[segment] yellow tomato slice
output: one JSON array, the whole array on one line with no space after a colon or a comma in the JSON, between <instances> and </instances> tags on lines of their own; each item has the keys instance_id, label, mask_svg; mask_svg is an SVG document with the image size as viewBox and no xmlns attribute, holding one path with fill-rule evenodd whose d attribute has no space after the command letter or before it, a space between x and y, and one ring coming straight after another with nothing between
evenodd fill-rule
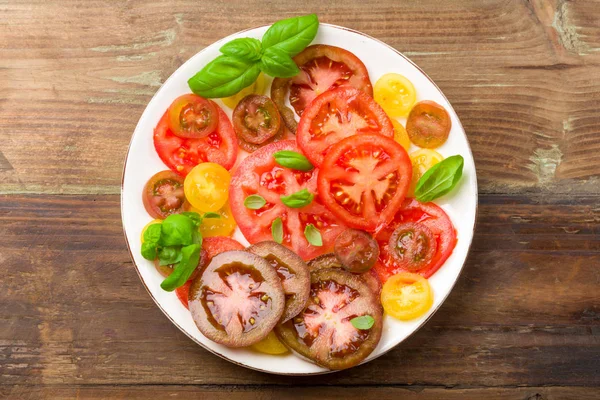
<instances>
[{"instance_id":1,"label":"yellow tomato slice","mask_svg":"<svg viewBox=\"0 0 600 400\"><path fill-rule=\"evenodd\" d=\"M258 342L251 346L252 349L262 353L273 355L285 354L289 351L281 342L273 331L271 331L266 338L259 342Z\"/></svg>"},{"instance_id":2,"label":"yellow tomato slice","mask_svg":"<svg viewBox=\"0 0 600 400\"><path fill-rule=\"evenodd\" d=\"M426 171L444 159L442 155L437 152L433 150L427 149L421 149L414 152L409 155L412 163L412 169L413 173L408 195L413 196L416 185L419 180L423 175Z\"/></svg>"},{"instance_id":3,"label":"yellow tomato slice","mask_svg":"<svg viewBox=\"0 0 600 400\"><path fill-rule=\"evenodd\" d=\"M200 231L203 237L226 236L230 236L235 229L236 223L232 215L229 203L228 202L225 206L217 211L221 218L205 218L199 228ZM190 207L189 211L196 212L202 216L203 212L193 207Z\"/></svg>"},{"instance_id":4,"label":"yellow tomato slice","mask_svg":"<svg viewBox=\"0 0 600 400\"><path fill-rule=\"evenodd\" d=\"M186 198L191 205L202 212L215 212L222 208L226 203L228 199L228 193L231 176L227 170L218 164L206 162L198 165L191 170L186 177L184 183L184 190Z\"/></svg>"},{"instance_id":5,"label":"yellow tomato slice","mask_svg":"<svg viewBox=\"0 0 600 400\"><path fill-rule=\"evenodd\" d=\"M433 294L427 279L417 274L405 272L394 275L387 280L383 286L381 294L381 302L385 312L391 316L400 320L410 320L421 316L427 312L431 307L433 303Z\"/></svg>"},{"instance_id":6,"label":"yellow tomato slice","mask_svg":"<svg viewBox=\"0 0 600 400\"><path fill-rule=\"evenodd\" d=\"M405 128L396 120L392 118L391 120L394 128L394 140L400 144L404 149L408 151L411 143L407 132Z\"/></svg>"},{"instance_id":7,"label":"yellow tomato slice","mask_svg":"<svg viewBox=\"0 0 600 400\"><path fill-rule=\"evenodd\" d=\"M375 83L374 90L374 99L386 112L390 117L398 117L407 116L416 101L416 91L412 83L405 76L395 73L389 73L384 75Z\"/></svg>"},{"instance_id":8,"label":"yellow tomato slice","mask_svg":"<svg viewBox=\"0 0 600 400\"><path fill-rule=\"evenodd\" d=\"M229 97L223 98L221 99L226 106L232 109L234 109L241 100L245 97L251 94L263 94L266 88L266 79L263 73L260 73L256 81L236 94Z\"/></svg>"},{"instance_id":9,"label":"yellow tomato slice","mask_svg":"<svg viewBox=\"0 0 600 400\"><path fill-rule=\"evenodd\" d=\"M158 222L158 224L162 223L163 220L159 219L154 219L144 226L141 233L141 243L144 243L144 234L150 225L157 224Z\"/></svg>"}]
</instances>

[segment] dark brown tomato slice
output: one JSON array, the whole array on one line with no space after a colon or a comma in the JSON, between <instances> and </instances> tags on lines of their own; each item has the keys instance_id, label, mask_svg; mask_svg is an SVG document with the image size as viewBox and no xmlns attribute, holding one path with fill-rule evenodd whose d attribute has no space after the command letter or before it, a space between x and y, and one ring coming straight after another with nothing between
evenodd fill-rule
<instances>
[{"instance_id":1,"label":"dark brown tomato slice","mask_svg":"<svg viewBox=\"0 0 600 400\"><path fill-rule=\"evenodd\" d=\"M378 298L361 278L339 268L317 270L311 274L311 289L308 303L302 313L287 322L276 327L276 332L285 345L322 366L334 370L349 368L359 364L375 349L381 337L383 314ZM354 317L370 315L376 321L369 330L360 330L354 327L351 322Z\"/></svg>"},{"instance_id":2,"label":"dark brown tomato slice","mask_svg":"<svg viewBox=\"0 0 600 400\"><path fill-rule=\"evenodd\" d=\"M379 247L375 239L368 233L364 231L353 229L349 229L339 234L335 241L334 251L343 268L352 273L363 273L368 271L376 264L379 254Z\"/></svg>"},{"instance_id":3,"label":"dark brown tomato slice","mask_svg":"<svg viewBox=\"0 0 600 400\"><path fill-rule=\"evenodd\" d=\"M152 217L156 218L165 219L168 215L179 213L188 209L189 205L185 197L183 184L185 179L169 170L159 172L151 177L144 187L143 196L143 203L146 210Z\"/></svg>"},{"instance_id":4,"label":"dark brown tomato slice","mask_svg":"<svg viewBox=\"0 0 600 400\"><path fill-rule=\"evenodd\" d=\"M271 87L271 97L279 109L285 123L290 131L296 133L297 125L294 112L285 104L289 94L289 102L295 110L298 116L302 116L304 110L318 95L337 87L352 87L362 91L372 97L373 91L367 69L360 59L350 52L338 47L326 45L314 45L308 47L293 58L301 72L293 78L275 78Z\"/></svg>"},{"instance_id":5,"label":"dark brown tomato slice","mask_svg":"<svg viewBox=\"0 0 600 400\"><path fill-rule=\"evenodd\" d=\"M438 104L432 101L421 101L413 106L409 114L406 125L406 130L412 143L424 148L436 148L445 143L449 135L451 128L451 120L449 115L445 108Z\"/></svg>"},{"instance_id":6,"label":"dark brown tomato slice","mask_svg":"<svg viewBox=\"0 0 600 400\"><path fill-rule=\"evenodd\" d=\"M277 108L273 101L268 97L263 95L252 94L243 98L238 104L233 112L232 117L234 128L238 137L246 142L254 144L261 144L273 137L279 132L281 124L281 118Z\"/></svg>"},{"instance_id":7,"label":"dark brown tomato slice","mask_svg":"<svg viewBox=\"0 0 600 400\"><path fill-rule=\"evenodd\" d=\"M280 321L282 323L297 315L303 310L309 295L310 289L310 275L308 267L301 257L287 248L273 241L263 241L250 246L247 250L263 258L276 270L278 275L281 280L285 295L286 303L285 309Z\"/></svg>"},{"instance_id":8,"label":"dark brown tomato slice","mask_svg":"<svg viewBox=\"0 0 600 400\"><path fill-rule=\"evenodd\" d=\"M331 147L345 138L352 136L370 134L376 134L393 139L394 131L391 121L384 111L371 97L360 91L353 88L339 88L327 92L319 96L307 107L300 120L296 134L296 139L299 147L314 165L320 166Z\"/></svg>"},{"instance_id":9,"label":"dark brown tomato slice","mask_svg":"<svg viewBox=\"0 0 600 400\"><path fill-rule=\"evenodd\" d=\"M308 268L311 273L318 270L329 268L343 268L342 264L334 253L328 253L317 257L313 259L308 262ZM381 291L382 285L378 278L377 274L373 270L357 275L362 278L372 291L374 293L378 296Z\"/></svg>"},{"instance_id":10,"label":"dark brown tomato slice","mask_svg":"<svg viewBox=\"0 0 600 400\"><path fill-rule=\"evenodd\" d=\"M209 339L229 347L243 347L251 345L265 338L281 318L285 307L285 299L283 289L277 273L266 260L252 253L234 250L221 253L215 256L199 277L193 281L189 295L189 309L198 328Z\"/></svg>"},{"instance_id":11,"label":"dark brown tomato slice","mask_svg":"<svg viewBox=\"0 0 600 400\"><path fill-rule=\"evenodd\" d=\"M325 159L319 172L318 187L320 197L329 210L348 226L358 229L375 232L381 229L392 219L401 206L409 187L412 176L412 167L410 159L402 146L392 139L375 134L366 134L348 137L332 147Z\"/></svg>"},{"instance_id":12,"label":"dark brown tomato slice","mask_svg":"<svg viewBox=\"0 0 600 400\"><path fill-rule=\"evenodd\" d=\"M202 97L192 94L187 94L176 98L168 109L169 119L169 127L174 134L178 137L196 139L206 137L217 129L219 118L218 112L214 103Z\"/></svg>"},{"instance_id":13,"label":"dark brown tomato slice","mask_svg":"<svg viewBox=\"0 0 600 400\"><path fill-rule=\"evenodd\" d=\"M238 143L240 148L250 153L254 152L261 147L266 145L272 143L290 138L290 133L286 126L282 123L279 130L276 135L267 140L261 144L256 144L247 142L238 136Z\"/></svg>"},{"instance_id":14,"label":"dark brown tomato slice","mask_svg":"<svg viewBox=\"0 0 600 400\"><path fill-rule=\"evenodd\" d=\"M437 242L435 237L431 231L426 225L416 222L409 222L400 225L395 229L388 243L388 248L398 267L411 271L417 271L428 265L435 255L437 248Z\"/></svg>"}]
</instances>

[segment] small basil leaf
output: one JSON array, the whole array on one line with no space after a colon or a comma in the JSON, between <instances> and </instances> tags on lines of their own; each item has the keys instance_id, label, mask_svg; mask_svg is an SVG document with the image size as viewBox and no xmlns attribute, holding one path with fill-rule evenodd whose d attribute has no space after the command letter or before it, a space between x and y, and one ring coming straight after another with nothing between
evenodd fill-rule
<instances>
[{"instance_id":1,"label":"small basil leaf","mask_svg":"<svg viewBox=\"0 0 600 400\"><path fill-rule=\"evenodd\" d=\"M282 150L274 153L274 157L276 162L281 166L292 169L302 171L311 171L314 167L306 157L298 152L286 150Z\"/></svg>"},{"instance_id":2,"label":"small basil leaf","mask_svg":"<svg viewBox=\"0 0 600 400\"><path fill-rule=\"evenodd\" d=\"M253 38L239 38L231 41L227 43L220 48L221 53L227 55L245 60L252 61L256 61L260 60L262 51L262 46L260 40Z\"/></svg>"},{"instance_id":3,"label":"small basil leaf","mask_svg":"<svg viewBox=\"0 0 600 400\"><path fill-rule=\"evenodd\" d=\"M173 271L161 284L161 288L166 291L172 291L181 286L187 281L197 267L200 259L200 245L196 244L192 244L181 249L181 261L175 265Z\"/></svg>"},{"instance_id":4,"label":"small basil leaf","mask_svg":"<svg viewBox=\"0 0 600 400\"><path fill-rule=\"evenodd\" d=\"M159 243L161 235L162 228L161 223L154 223L156 224L151 224L146 230L144 233L143 237L144 243L153 244L155 248L158 243Z\"/></svg>"},{"instance_id":5,"label":"small basil leaf","mask_svg":"<svg viewBox=\"0 0 600 400\"><path fill-rule=\"evenodd\" d=\"M351 324L357 329L362 330L367 330L371 328L374 324L375 321L374 318L369 315L366 315L362 316L356 317L350 320Z\"/></svg>"},{"instance_id":6,"label":"small basil leaf","mask_svg":"<svg viewBox=\"0 0 600 400\"><path fill-rule=\"evenodd\" d=\"M174 214L167 217L162 224L160 243L163 247L166 246L189 245L193 243L193 232L197 230L193 220L184 215L178 214Z\"/></svg>"},{"instance_id":7,"label":"small basil leaf","mask_svg":"<svg viewBox=\"0 0 600 400\"><path fill-rule=\"evenodd\" d=\"M283 242L283 225L282 221L280 217L277 217L272 223L271 230L272 236L275 242L276 242L280 244Z\"/></svg>"},{"instance_id":8,"label":"small basil leaf","mask_svg":"<svg viewBox=\"0 0 600 400\"><path fill-rule=\"evenodd\" d=\"M202 222L202 217L196 212L182 212L181 215L183 215L189 218L193 221L194 225L199 226Z\"/></svg>"},{"instance_id":9,"label":"small basil leaf","mask_svg":"<svg viewBox=\"0 0 600 400\"><path fill-rule=\"evenodd\" d=\"M181 249L177 246L171 246L169 247L165 247L159 248L158 253L158 258L160 266L175 264L181 261L182 256Z\"/></svg>"},{"instance_id":10,"label":"small basil leaf","mask_svg":"<svg viewBox=\"0 0 600 400\"><path fill-rule=\"evenodd\" d=\"M188 80L188 84L193 93L208 98L219 98L232 96L237 93L242 89L252 84L257 78L260 72L258 63L239 59L228 55L221 55L209 63L200 71Z\"/></svg>"},{"instance_id":11,"label":"small basil leaf","mask_svg":"<svg viewBox=\"0 0 600 400\"><path fill-rule=\"evenodd\" d=\"M192 243L195 244L202 245L203 239L203 237L199 229L195 229L193 233L192 234Z\"/></svg>"},{"instance_id":12,"label":"small basil leaf","mask_svg":"<svg viewBox=\"0 0 600 400\"><path fill-rule=\"evenodd\" d=\"M463 156L456 155L447 158L431 167L419 180L415 188L415 198L421 202L429 202L446 194L453 189L461 178L464 164Z\"/></svg>"},{"instance_id":13,"label":"small basil leaf","mask_svg":"<svg viewBox=\"0 0 600 400\"><path fill-rule=\"evenodd\" d=\"M261 208L266 204L266 200L261 196L257 194L253 194L255 195L249 195L244 201L244 205L246 208L256 210Z\"/></svg>"},{"instance_id":14,"label":"small basil leaf","mask_svg":"<svg viewBox=\"0 0 600 400\"><path fill-rule=\"evenodd\" d=\"M275 47L291 56L296 55L309 45L316 36L319 24L316 14L312 14L304 16L291 18L279 21L272 25L263 36L262 41L262 45L264 50Z\"/></svg>"},{"instance_id":15,"label":"small basil leaf","mask_svg":"<svg viewBox=\"0 0 600 400\"><path fill-rule=\"evenodd\" d=\"M280 198L283 204L291 208L300 208L309 205L312 201L315 195L311 193L306 189L304 189L290 195L288 196L281 196Z\"/></svg>"},{"instance_id":16,"label":"small basil leaf","mask_svg":"<svg viewBox=\"0 0 600 400\"><path fill-rule=\"evenodd\" d=\"M275 47L268 48L270 49L265 50L258 67L265 73L273 77L288 78L293 77L299 73L300 71L297 65L289 55L283 51Z\"/></svg>"},{"instance_id":17,"label":"small basil leaf","mask_svg":"<svg viewBox=\"0 0 600 400\"><path fill-rule=\"evenodd\" d=\"M219 218L222 216L218 213L214 212L208 212L203 215L203 218L207 218L212 219Z\"/></svg>"},{"instance_id":18,"label":"small basil leaf","mask_svg":"<svg viewBox=\"0 0 600 400\"><path fill-rule=\"evenodd\" d=\"M155 259L157 254L156 249L156 243L144 242L141 247L141 255L146 259L152 261Z\"/></svg>"},{"instance_id":19,"label":"small basil leaf","mask_svg":"<svg viewBox=\"0 0 600 400\"><path fill-rule=\"evenodd\" d=\"M307 240L310 244L314 246L319 247L323 245L322 238L322 237L318 229L312 224L307 224L304 231L304 234Z\"/></svg>"}]
</instances>

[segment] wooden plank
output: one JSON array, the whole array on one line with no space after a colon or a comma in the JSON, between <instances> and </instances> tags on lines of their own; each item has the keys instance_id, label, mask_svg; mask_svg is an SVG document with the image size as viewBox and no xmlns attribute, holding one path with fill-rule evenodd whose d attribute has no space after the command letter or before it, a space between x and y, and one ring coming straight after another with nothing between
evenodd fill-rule
<instances>
[{"instance_id":1,"label":"wooden plank","mask_svg":"<svg viewBox=\"0 0 600 400\"><path fill-rule=\"evenodd\" d=\"M424 328L392 352L366 365L332 375L304 378L287 378L263 374L237 367L203 350L175 328L159 311L143 288L128 257L121 231L118 196L12 196L0 198L0 260L5 267L0 302L0 372L2 384L8 385L145 384L229 384L234 385L285 384L484 386L527 385L599 385L600 323L597 292L600 260L600 212L596 197L530 199L523 197L485 196L481 199L477 240L457 286L440 310Z\"/></svg>"},{"instance_id":2,"label":"wooden plank","mask_svg":"<svg viewBox=\"0 0 600 400\"><path fill-rule=\"evenodd\" d=\"M274 3L267 14L261 2L228 3L166 0L159 2L145 0L122 2L104 0L6 2L0 11L0 86L3 92L0 115L0 193L29 193L116 194L119 190L122 162L131 134L145 105L164 80L183 62L205 46L240 29L264 24L298 13L295 2ZM468 133L477 162L481 188L484 193L562 192L599 193L597 176L600 172L600 80L591 78L600 74L600 49L599 28L600 8L596 1L453 1L440 5L438 1L406 2L369 0L357 2L310 2L306 5L324 21L357 29L389 43L415 60L437 82L454 105Z\"/></svg>"}]
</instances>

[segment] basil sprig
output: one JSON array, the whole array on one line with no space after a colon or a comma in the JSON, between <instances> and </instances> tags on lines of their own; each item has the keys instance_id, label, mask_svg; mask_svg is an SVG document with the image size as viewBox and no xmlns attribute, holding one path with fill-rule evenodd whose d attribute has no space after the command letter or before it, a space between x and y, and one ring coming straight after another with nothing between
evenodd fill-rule
<instances>
[{"instance_id":1,"label":"basil sprig","mask_svg":"<svg viewBox=\"0 0 600 400\"><path fill-rule=\"evenodd\" d=\"M446 194L454 188L462 176L464 161L463 157L459 155L455 155L447 158L431 167L419 180L415 188L415 198L421 202L429 202Z\"/></svg>"},{"instance_id":2,"label":"basil sprig","mask_svg":"<svg viewBox=\"0 0 600 400\"><path fill-rule=\"evenodd\" d=\"M291 208L301 208L308 205L312 202L314 198L314 194L310 193L307 189L303 189L299 191L288 196L279 196L283 204Z\"/></svg>"},{"instance_id":3,"label":"basil sprig","mask_svg":"<svg viewBox=\"0 0 600 400\"><path fill-rule=\"evenodd\" d=\"M367 330L369 329L373 326L375 321L373 317L369 315L362 315L364 316L359 316L354 318L350 320L351 324L357 329L362 330Z\"/></svg>"},{"instance_id":4,"label":"basil sprig","mask_svg":"<svg viewBox=\"0 0 600 400\"><path fill-rule=\"evenodd\" d=\"M313 224L307 224L305 228L304 233L305 237L310 244L317 247L321 247L323 245L321 233L319 231Z\"/></svg>"},{"instance_id":5,"label":"basil sprig","mask_svg":"<svg viewBox=\"0 0 600 400\"><path fill-rule=\"evenodd\" d=\"M284 167L292 169L306 172L307 171L311 171L314 167L310 161L303 155L297 152L288 150L280 150L282 151L275 152L273 156L274 156L276 163Z\"/></svg>"},{"instance_id":6,"label":"basil sprig","mask_svg":"<svg viewBox=\"0 0 600 400\"><path fill-rule=\"evenodd\" d=\"M220 47L221 55L209 63L200 71L188 80L188 84L193 93L208 98L227 97L235 94L255 81L261 71L271 76L285 78L294 76L300 72L292 58L309 45L317 34L319 23L316 13L308 15L282 20L275 23L263 35L262 42L253 38L237 38Z\"/></svg>"}]
</instances>

